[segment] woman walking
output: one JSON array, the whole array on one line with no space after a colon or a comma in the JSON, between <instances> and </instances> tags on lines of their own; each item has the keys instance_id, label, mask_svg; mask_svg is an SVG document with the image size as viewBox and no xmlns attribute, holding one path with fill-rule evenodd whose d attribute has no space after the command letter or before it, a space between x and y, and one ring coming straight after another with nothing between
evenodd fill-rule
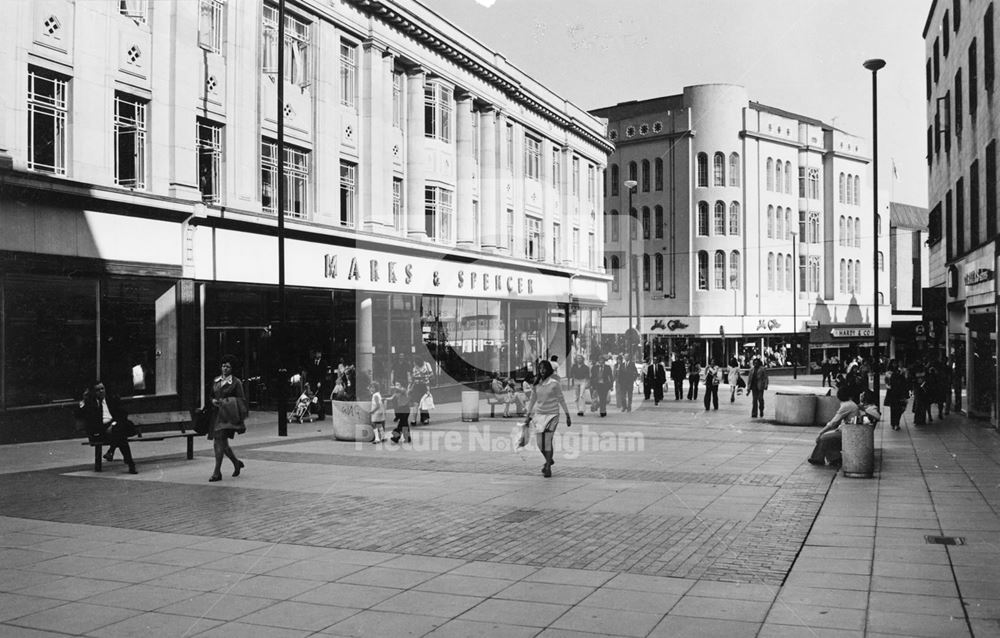
<instances>
[{"instance_id":1,"label":"woman walking","mask_svg":"<svg viewBox=\"0 0 1000 638\"><path fill-rule=\"evenodd\" d=\"M553 440L559 417L559 407L566 415L566 426L571 427L571 419L569 409L565 400L562 389L557 380L552 377L553 369L550 362L542 361L539 365L539 374L540 380L531 396L528 408L529 419L533 421L537 431L537 444L545 459L542 471L543 477L551 477L551 467L554 463L553 456Z\"/></svg>"},{"instance_id":2,"label":"woman walking","mask_svg":"<svg viewBox=\"0 0 1000 638\"><path fill-rule=\"evenodd\" d=\"M215 464L214 471L209 482L221 481L221 465L225 456L232 461L234 468L232 476L238 477L245 464L237 458L230 446L229 441L238 433L246 432L244 421L249 412L241 380L233 375L235 359L232 355L227 355L222 358L220 369L221 374L213 380L211 401L213 406L208 438L214 441Z\"/></svg>"},{"instance_id":3,"label":"woman walking","mask_svg":"<svg viewBox=\"0 0 1000 638\"><path fill-rule=\"evenodd\" d=\"M893 430L900 430L900 419L906 408L909 396L909 385L907 379L894 358L889 362L886 377L887 389L883 404L889 408L890 423Z\"/></svg>"}]
</instances>

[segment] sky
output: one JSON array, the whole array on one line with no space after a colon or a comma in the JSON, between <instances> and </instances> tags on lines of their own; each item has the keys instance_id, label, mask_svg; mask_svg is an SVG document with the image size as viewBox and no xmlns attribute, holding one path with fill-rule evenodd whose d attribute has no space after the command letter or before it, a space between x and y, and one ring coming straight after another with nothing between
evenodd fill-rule
<instances>
[{"instance_id":1,"label":"sky","mask_svg":"<svg viewBox=\"0 0 1000 638\"><path fill-rule=\"evenodd\" d=\"M711 83L731 83L746 86L751 100L818 119L870 140L872 128L871 73L861 66L867 58L883 58L888 63L878 74L878 95L880 204L890 200L922 206L927 204L926 123L923 28L931 0L422 0L427 6L566 99L587 110L619 103L681 93L684 86Z\"/></svg>"}]
</instances>

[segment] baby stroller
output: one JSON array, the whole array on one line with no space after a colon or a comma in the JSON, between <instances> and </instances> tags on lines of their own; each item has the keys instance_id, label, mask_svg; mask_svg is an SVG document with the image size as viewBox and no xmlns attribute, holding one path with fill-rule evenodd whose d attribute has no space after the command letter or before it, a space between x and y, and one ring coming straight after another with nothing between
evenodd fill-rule
<instances>
[{"instance_id":1,"label":"baby stroller","mask_svg":"<svg viewBox=\"0 0 1000 638\"><path fill-rule=\"evenodd\" d=\"M292 383L293 391L298 391L301 384L301 392L294 401L294 406L292 411L289 415L288 420L299 423L308 422L312 422L315 418L311 411L311 407L318 402L308 383L302 384L298 375L292 376Z\"/></svg>"}]
</instances>

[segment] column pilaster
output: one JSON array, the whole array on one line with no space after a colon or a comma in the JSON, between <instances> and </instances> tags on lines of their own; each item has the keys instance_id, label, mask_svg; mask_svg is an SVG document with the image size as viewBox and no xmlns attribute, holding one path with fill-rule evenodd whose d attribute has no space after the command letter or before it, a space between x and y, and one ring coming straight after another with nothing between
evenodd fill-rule
<instances>
[{"instance_id":1,"label":"column pilaster","mask_svg":"<svg viewBox=\"0 0 1000 638\"><path fill-rule=\"evenodd\" d=\"M426 232L424 218L425 153L424 136L425 121L424 112L424 89L426 72L418 67L407 72L407 123L406 198L405 203L407 222L407 237L426 240Z\"/></svg>"},{"instance_id":2,"label":"column pilaster","mask_svg":"<svg viewBox=\"0 0 1000 638\"><path fill-rule=\"evenodd\" d=\"M361 156L369 160L361 164L360 185L360 209L362 217L361 229L374 232L384 232L393 226L391 202L387 199L391 194L391 168L386 151L386 132L391 130L391 87L387 90L387 78L391 83L391 57L385 47L369 39L363 45L361 96ZM386 59L390 60L387 66Z\"/></svg>"},{"instance_id":3,"label":"column pilaster","mask_svg":"<svg viewBox=\"0 0 1000 638\"><path fill-rule=\"evenodd\" d=\"M456 99L457 154L456 211L457 235L457 247L473 248L476 242L473 214L473 193L474 149L472 120L474 116L472 96L467 93L460 92Z\"/></svg>"},{"instance_id":4,"label":"column pilaster","mask_svg":"<svg viewBox=\"0 0 1000 638\"><path fill-rule=\"evenodd\" d=\"M497 159L497 121L498 111L493 107L487 107L479 113L482 139L482 151L480 181L481 246L484 252L497 252L499 247L498 182L499 177Z\"/></svg>"}]
</instances>

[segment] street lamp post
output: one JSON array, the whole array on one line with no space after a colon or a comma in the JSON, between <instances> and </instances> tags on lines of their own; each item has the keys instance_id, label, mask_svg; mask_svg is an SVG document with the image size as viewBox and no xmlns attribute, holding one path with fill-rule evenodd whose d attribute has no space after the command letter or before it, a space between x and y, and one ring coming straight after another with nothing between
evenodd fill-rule
<instances>
[{"instance_id":1,"label":"street lamp post","mask_svg":"<svg viewBox=\"0 0 1000 638\"><path fill-rule=\"evenodd\" d=\"M628 217L629 221L628 234L628 252L627 257L629 281L628 300L628 327L625 333L629 354L634 354L630 342L633 337L632 333L633 327L633 308L632 289L636 282L635 264L633 262L633 234L635 230L634 225L635 221L633 213L633 194L639 182L630 179L625 181L624 185L628 191Z\"/></svg>"},{"instance_id":2,"label":"street lamp post","mask_svg":"<svg viewBox=\"0 0 1000 638\"><path fill-rule=\"evenodd\" d=\"M872 362L874 397L875 405L880 405L880 358L879 335L879 266L878 262L879 232L878 193L878 138L877 115L877 72L885 66L886 62L881 59L870 59L863 62L863 67L872 73L872 118L873 128L872 141L873 173L873 270L874 277L873 294L873 329L874 341Z\"/></svg>"},{"instance_id":3,"label":"street lamp post","mask_svg":"<svg viewBox=\"0 0 1000 638\"><path fill-rule=\"evenodd\" d=\"M799 267L796 255L797 231L790 231L792 243L792 270L793 274L792 283L793 311L792 338L792 357L793 379L797 379L797 312L797 282L799 275Z\"/></svg>"}]
</instances>

